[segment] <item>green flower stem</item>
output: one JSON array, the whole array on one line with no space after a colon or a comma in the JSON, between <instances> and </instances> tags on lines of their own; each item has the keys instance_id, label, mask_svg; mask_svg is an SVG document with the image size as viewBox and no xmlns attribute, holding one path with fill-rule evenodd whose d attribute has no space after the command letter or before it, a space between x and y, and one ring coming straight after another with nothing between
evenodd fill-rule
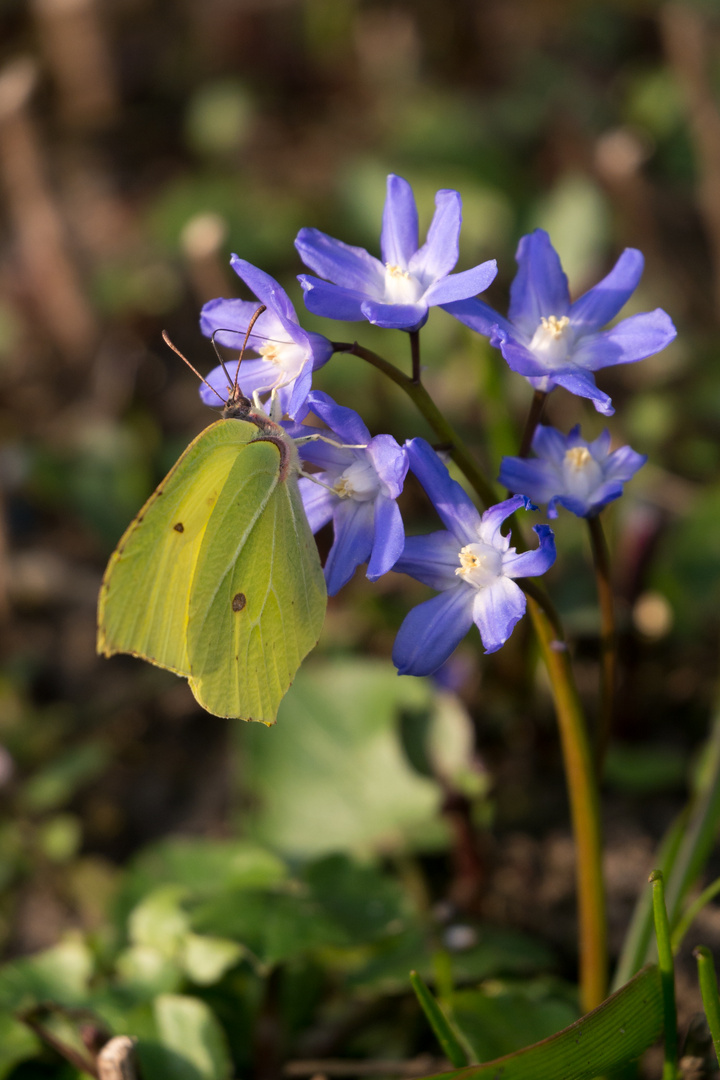
<instances>
[{"instance_id":1,"label":"green flower stem","mask_svg":"<svg viewBox=\"0 0 720 1080\"><path fill-rule=\"evenodd\" d=\"M705 946L698 946L693 953L697 961L699 982L705 1013L712 1038L717 1059L720 1064L720 999L718 995L718 985L711 951Z\"/></svg>"},{"instance_id":2,"label":"green flower stem","mask_svg":"<svg viewBox=\"0 0 720 1080\"><path fill-rule=\"evenodd\" d=\"M492 486L485 478L459 436L443 415L422 383L407 376L396 367L377 354L356 343L342 343L332 342L335 352L345 352L359 357L370 363L389 377L407 394L427 421L442 444L448 446L450 455L475 490L484 507L487 508L497 502L497 496Z\"/></svg>"},{"instance_id":3,"label":"green flower stem","mask_svg":"<svg viewBox=\"0 0 720 1080\"><path fill-rule=\"evenodd\" d=\"M420 337L419 330L413 330L409 332L411 351L412 373L412 381L415 385L419 385L421 381L420 346Z\"/></svg>"},{"instance_id":4,"label":"green flower stem","mask_svg":"<svg viewBox=\"0 0 720 1080\"><path fill-rule=\"evenodd\" d=\"M461 1068L468 1065L468 1057L461 1043L459 1034L456 1030L451 1020L447 1017L423 980L415 971L411 971L409 976L411 984L420 1005L443 1051L454 1068Z\"/></svg>"},{"instance_id":5,"label":"green flower stem","mask_svg":"<svg viewBox=\"0 0 720 1080\"><path fill-rule=\"evenodd\" d=\"M547 391L536 390L533 397L523 433L518 457L526 458L529 455L535 431L537 426L540 421L547 396Z\"/></svg>"},{"instance_id":6,"label":"green flower stem","mask_svg":"<svg viewBox=\"0 0 720 1080\"><path fill-rule=\"evenodd\" d=\"M607 991L607 934L598 789L582 709L573 678L569 655L564 645L559 648L555 631L545 613L528 594L528 609L534 625L548 673L559 727L577 854L576 870L579 918L580 982L582 1012L589 1012L605 999Z\"/></svg>"},{"instance_id":7,"label":"green flower stem","mask_svg":"<svg viewBox=\"0 0 720 1080\"><path fill-rule=\"evenodd\" d=\"M675 1080L678 1075L678 1055L677 1022L675 995L674 966L670 937L669 923L665 901L663 875L661 870L654 870L649 877L653 892L653 912L663 996L665 1053L662 1076L664 1080Z\"/></svg>"},{"instance_id":8,"label":"green flower stem","mask_svg":"<svg viewBox=\"0 0 720 1080\"><path fill-rule=\"evenodd\" d=\"M601 670L600 709L597 733L596 753L598 774L602 774L603 765L612 729L616 683L617 661L617 646L614 599L611 576L609 551L599 515L594 515L587 519L592 550L601 620Z\"/></svg>"}]
</instances>

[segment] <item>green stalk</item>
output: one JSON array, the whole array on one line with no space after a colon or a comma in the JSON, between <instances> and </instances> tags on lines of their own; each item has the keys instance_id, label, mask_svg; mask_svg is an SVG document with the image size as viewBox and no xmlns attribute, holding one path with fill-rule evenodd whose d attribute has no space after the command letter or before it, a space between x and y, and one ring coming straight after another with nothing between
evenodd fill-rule
<instances>
[{"instance_id":1,"label":"green stalk","mask_svg":"<svg viewBox=\"0 0 720 1080\"><path fill-rule=\"evenodd\" d=\"M720 878L717 878L701 892L699 896L688 906L675 926L671 935L671 941L673 953L677 953L689 929L697 916L707 904L711 902L720 891Z\"/></svg>"},{"instance_id":2,"label":"green stalk","mask_svg":"<svg viewBox=\"0 0 720 1080\"><path fill-rule=\"evenodd\" d=\"M697 961L699 982L704 1009L712 1038L717 1059L720 1064L720 999L718 995L718 984L711 952L706 946L698 946L693 953Z\"/></svg>"},{"instance_id":3,"label":"green stalk","mask_svg":"<svg viewBox=\"0 0 720 1080\"><path fill-rule=\"evenodd\" d=\"M602 776L602 769L612 729L616 681L617 651L613 589L611 579L609 551L599 515L594 515L587 519L591 543L601 621L601 669L600 708L596 744L598 773Z\"/></svg>"},{"instance_id":4,"label":"green stalk","mask_svg":"<svg viewBox=\"0 0 720 1080\"><path fill-rule=\"evenodd\" d=\"M675 1080L678 1075L678 1054L677 1021L675 993L674 965L670 939L669 923L665 901L663 877L662 871L654 870L649 877L653 893L653 913L657 944L663 999L664 1021L664 1059L662 1076L663 1080Z\"/></svg>"},{"instance_id":5,"label":"green stalk","mask_svg":"<svg viewBox=\"0 0 720 1080\"><path fill-rule=\"evenodd\" d=\"M420 976L415 971L411 971L409 976L411 984L420 1005L443 1051L450 1062L456 1068L462 1068L468 1064L468 1057L461 1043L459 1034L452 1023L445 1014L427 986Z\"/></svg>"},{"instance_id":6,"label":"green stalk","mask_svg":"<svg viewBox=\"0 0 720 1080\"><path fill-rule=\"evenodd\" d=\"M409 377L393 365L377 354L356 343L343 343L333 342L334 351L349 353L364 359L386 375L400 387L414 403L428 423L441 443L448 446L450 455L476 492L485 509L497 502L497 496L492 486L486 479L457 433L441 412L422 383Z\"/></svg>"},{"instance_id":7,"label":"green stalk","mask_svg":"<svg viewBox=\"0 0 720 1080\"><path fill-rule=\"evenodd\" d=\"M543 391L535 390L521 440L521 444L518 456L524 458L529 455L535 430L541 418L546 398L547 398L547 391Z\"/></svg>"},{"instance_id":8,"label":"green stalk","mask_svg":"<svg viewBox=\"0 0 720 1080\"><path fill-rule=\"evenodd\" d=\"M581 1005L584 1012L589 1012L605 999L607 992L607 933L602 860L599 797L582 708L574 681L568 652L563 643L559 642L547 615L529 595L527 601L549 676L559 729L577 853L576 876L578 897Z\"/></svg>"}]
</instances>

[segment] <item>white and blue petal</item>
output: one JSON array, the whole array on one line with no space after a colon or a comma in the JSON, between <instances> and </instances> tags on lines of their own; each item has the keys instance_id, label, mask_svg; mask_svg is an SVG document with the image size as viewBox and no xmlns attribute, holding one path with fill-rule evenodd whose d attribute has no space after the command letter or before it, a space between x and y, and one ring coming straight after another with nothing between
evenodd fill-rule
<instances>
[{"instance_id":1,"label":"white and blue petal","mask_svg":"<svg viewBox=\"0 0 720 1080\"><path fill-rule=\"evenodd\" d=\"M494 547L499 550L506 551L509 546L509 538L501 534L501 526L510 515L520 508L529 508L529 501L523 493L519 493L491 507L483 513L477 534L483 542Z\"/></svg>"},{"instance_id":2,"label":"white and blue petal","mask_svg":"<svg viewBox=\"0 0 720 1080\"><path fill-rule=\"evenodd\" d=\"M473 619L478 628L486 653L493 653L503 646L510 636L515 626L525 613L526 601L522 591L512 580L502 576L492 585L475 593L472 611Z\"/></svg>"},{"instance_id":3,"label":"white and blue petal","mask_svg":"<svg viewBox=\"0 0 720 1080\"><path fill-rule=\"evenodd\" d=\"M372 324L385 329L395 329L412 330L419 329L426 322L428 315L428 305L423 301L407 304L390 303L372 299L364 299L360 309L363 317Z\"/></svg>"},{"instance_id":4,"label":"white and blue petal","mask_svg":"<svg viewBox=\"0 0 720 1080\"><path fill-rule=\"evenodd\" d=\"M439 305L446 311L451 314L466 326L484 336L491 337L500 329L506 336L516 336L516 331L510 322L484 302L473 297L467 299Z\"/></svg>"},{"instance_id":5,"label":"white and blue petal","mask_svg":"<svg viewBox=\"0 0 720 1080\"><path fill-rule=\"evenodd\" d=\"M334 510L337 504L337 498L331 491L306 477L300 477L298 484L306 515L312 532L315 533L332 520ZM318 474L317 478L327 484L326 478L322 474Z\"/></svg>"},{"instance_id":6,"label":"white and blue petal","mask_svg":"<svg viewBox=\"0 0 720 1080\"><path fill-rule=\"evenodd\" d=\"M365 446L370 442L371 438L369 430L356 412L348 407L338 405L327 393L320 391L312 391L308 398L310 407L344 443Z\"/></svg>"},{"instance_id":7,"label":"white and blue petal","mask_svg":"<svg viewBox=\"0 0 720 1080\"><path fill-rule=\"evenodd\" d=\"M570 304L567 279L561 265L559 257L553 246L547 233L541 228L521 238L517 251L518 271L511 286L510 294L509 321L531 340L543 317L553 316L560 318L567 314Z\"/></svg>"},{"instance_id":8,"label":"white and blue petal","mask_svg":"<svg viewBox=\"0 0 720 1080\"><path fill-rule=\"evenodd\" d=\"M489 260L471 269L443 277L430 286L424 295L424 299L427 304L433 306L443 306L449 303L462 301L487 289L497 275L497 260Z\"/></svg>"},{"instance_id":9,"label":"white and blue petal","mask_svg":"<svg viewBox=\"0 0 720 1080\"><path fill-rule=\"evenodd\" d=\"M407 450L399 445L392 435L382 434L371 439L368 443L366 453L384 486L384 494L393 499L397 499L402 492L404 482L409 466Z\"/></svg>"},{"instance_id":10,"label":"white and blue petal","mask_svg":"<svg viewBox=\"0 0 720 1080\"><path fill-rule=\"evenodd\" d=\"M556 557L556 549L553 531L548 525L539 524L532 527L540 542L537 548L518 553L513 550L508 552L503 560L503 574L511 578L541 576L554 564Z\"/></svg>"},{"instance_id":11,"label":"white and blue petal","mask_svg":"<svg viewBox=\"0 0 720 1080\"><path fill-rule=\"evenodd\" d=\"M381 297L384 291L385 271L383 264L364 249L346 244L314 228L302 228L296 237L295 246L304 264L317 274L331 282L346 289L357 291L366 296Z\"/></svg>"},{"instance_id":12,"label":"white and blue petal","mask_svg":"<svg viewBox=\"0 0 720 1080\"><path fill-rule=\"evenodd\" d=\"M443 591L458 584L459 552L459 542L449 531L444 530L425 535L406 537L404 550L393 567L397 572L404 573L439 591Z\"/></svg>"},{"instance_id":13,"label":"white and blue petal","mask_svg":"<svg viewBox=\"0 0 720 1080\"><path fill-rule=\"evenodd\" d=\"M396 265L407 271L411 259L418 249L418 213L411 185L403 178L391 173L387 179L387 194L383 213L381 237L381 250L383 262L387 265Z\"/></svg>"},{"instance_id":14,"label":"white and blue petal","mask_svg":"<svg viewBox=\"0 0 720 1080\"><path fill-rule=\"evenodd\" d=\"M372 551L374 535L374 507L372 502L357 502L351 499L338 501L333 513L334 541L328 554L324 570L328 594L333 596L350 580L358 566L368 561Z\"/></svg>"},{"instance_id":15,"label":"white and blue petal","mask_svg":"<svg viewBox=\"0 0 720 1080\"><path fill-rule=\"evenodd\" d=\"M319 279L311 275L303 274L298 276L298 280L304 292L304 299L307 309L314 314L343 321L362 321L365 317L362 311L362 305L366 298L366 294L358 290L345 288Z\"/></svg>"}]
</instances>

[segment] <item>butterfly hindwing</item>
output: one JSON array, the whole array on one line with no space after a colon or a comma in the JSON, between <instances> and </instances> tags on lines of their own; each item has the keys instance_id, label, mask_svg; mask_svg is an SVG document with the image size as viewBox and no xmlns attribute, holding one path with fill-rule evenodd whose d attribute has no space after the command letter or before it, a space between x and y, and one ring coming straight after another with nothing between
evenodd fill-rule
<instances>
[{"instance_id":1,"label":"butterfly hindwing","mask_svg":"<svg viewBox=\"0 0 720 1080\"><path fill-rule=\"evenodd\" d=\"M211 519L214 507L240 451L258 433L255 425L240 420L229 421L221 420L210 426L192 442L125 532L107 567L100 592L98 618L98 651L107 656L120 652L130 653L185 676L190 674L186 645L188 606L197 561L206 527Z\"/></svg>"},{"instance_id":2,"label":"butterfly hindwing","mask_svg":"<svg viewBox=\"0 0 720 1080\"><path fill-rule=\"evenodd\" d=\"M188 650L191 672L190 686L207 711L273 723L278 706L302 660L315 645L322 627L326 604L326 590L317 550L302 506L295 471L287 469L283 450L277 442L259 437L245 449L217 505L203 541L189 611Z\"/></svg>"}]
</instances>

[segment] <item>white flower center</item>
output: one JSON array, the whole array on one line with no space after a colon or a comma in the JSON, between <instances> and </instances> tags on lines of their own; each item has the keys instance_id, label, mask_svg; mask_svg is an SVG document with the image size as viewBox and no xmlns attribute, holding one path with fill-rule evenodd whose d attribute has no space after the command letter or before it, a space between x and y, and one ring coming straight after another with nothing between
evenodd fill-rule
<instances>
[{"instance_id":1,"label":"white flower center","mask_svg":"<svg viewBox=\"0 0 720 1080\"><path fill-rule=\"evenodd\" d=\"M563 460L562 470L564 489L564 493L580 499L584 499L595 490L602 481L603 477L602 469L587 448L583 446L576 446L567 450Z\"/></svg>"},{"instance_id":2,"label":"white flower center","mask_svg":"<svg viewBox=\"0 0 720 1080\"><path fill-rule=\"evenodd\" d=\"M366 459L357 459L340 475L333 486L333 490L340 498L351 499L360 502L365 502L375 499L381 489L381 482L372 464Z\"/></svg>"},{"instance_id":3,"label":"white flower center","mask_svg":"<svg viewBox=\"0 0 720 1080\"><path fill-rule=\"evenodd\" d=\"M296 378L299 374L307 358L306 351L303 347L293 342L283 342L273 341L265 344L257 349L258 354L266 362L278 368L278 375L291 379Z\"/></svg>"},{"instance_id":4,"label":"white flower center","mask_svg":"<svg viewBox=\"0 0 720 1080\"><path fill-rule=\"evenodd\" d=\"M466 583L477 589L481 589L491 584L502 576L502 553L492 546L482 542L477 542L464 546L458 554L460 566L455 570L455 574L463 578Z\"/></svg>"},{"instance_id":5,"label":"white flower center","mask_svg":"<svg viewBox=\"0 0 720 1080\"><path fill-rule=\"evenodd\" d=\"M529 347L539 358L553 365L566 360L572 343L572 332L568 316L560 316L551 315L542 318L534 334Z\"/></svg>"},{"instance_id":6,"label":"white flower center","mask_svg":"<svg viewBox=\"0 0 720 1080\"><path fill-rule=\"evenodd\" d=\"M385 275L385 292L384 301L393 304L411 304L419 300L425 290L420 280L409 272L396 265L386 264Z\"/></svg>"}]
</instances>

